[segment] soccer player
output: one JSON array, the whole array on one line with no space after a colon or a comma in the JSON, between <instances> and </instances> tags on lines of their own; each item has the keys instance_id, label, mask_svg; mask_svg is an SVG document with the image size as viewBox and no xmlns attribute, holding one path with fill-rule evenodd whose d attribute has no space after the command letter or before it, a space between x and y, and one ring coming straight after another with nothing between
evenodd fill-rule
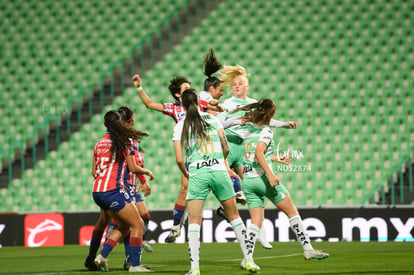
<instances>
[{"instance_id":1,"label":"soccer player","mask_svg":"<svg viewBox=\"0 0 414 275\"><path fill-rule=\"evenodd\" d=\"M181 102L181 95L184 90L190 88L191 82L184 77L180 76L174 78L170 80L169 90L176 102L170 103L159 103L152 101L143 89L140 76L137 74L133 76L133 81L136 88L141 99L147 108L150 109L161 112L165 115L172 117L176 123L183 119L185 117L186 111ZM166 237L165 242L169 243L174 242L177 237L180 236L181 230L181 226L185 223L186 216L184 215L186 207L186 203L185 196L186 196L188 180L181 174L181 184L179 193L177 197L173 212L173 225L170 234ZM220 106L216 100L212 100L209 102L203 100L199 100L199 109L203 111L209 110L216 111L221 111Z\"/></svg>"},{"instance_id":2,"label":"soccer player","mask_svg":"<svg viewBox=\"0 0 414 275\"><path fill-rule=\"evenodd\" d=\"M222 64L216 58L212 49L210 49L204 60L204 73L207 77L204 81L204 90L199 93L200 98L208 102L215 100L218 102L223 95L223 84L221 80L217 77L212 75L222 68ZM236 194L236 202L245 205L246 203L246 199L243 193L240 180L237 175L233 170L228 167L227 160L226 164L233 183L233 187ZM207 112L215 116L217 115L217 111L207 110ZM227 128L233 125L231 122L230 124L225 126L224 128ZM226 121L225 123L230 121Z\"/></svg>"},{"instance_id":3,"label":"soccer player","mask_svg":"<svg viewBox=\"0 0 414 275\"><path fill-rule=\"evenodd\" d=\"M218 117L223 124L228 119L243 115L240 113L235 113L231 112L240 107L258 101L247 96L249 91L249 83L248 78L251 76L246 72L245 68L239 65L233 66L224 65L222 69L218 72L219 78L222 82L224 86L228 86L233 94L230 98L226 99L222 104L224 112L218 114ZM243 127L241 124L225 129L226 136L229 142L230 152L228 158L228 165L236 170L236 172L240 179L243 179L243 151L244 153L243 143L238 133ZM292 129L296 129L298 123L294 122L285 122L276 120L272 120L270 124L271 126L276 127ZM259 240L263 247L271 250L272 246L266 239L265 230L263 226L259 236ZM217 211L218 214L222 213L222 209L218 208ZM232 178L235 182L238 178Z\"/></svg>"},{"instance_id":4,"label":"soccer player","mask_svg":"<svg viewBox=\"0 0 414 275\"><path fill-rule=\"evenodd\" d=\"M278 208L286 214L289 219L290 226L304 250L304 258L307 260L328 258L329 254L313 248L308 235L304 228L301 217L286 187L281 183L279 178L273 173L272 166L272 158L274 147L273 133L269 126L271 118L276 114L276 106L272 100L268 99L262 99L257 102L241 107L236 110L246 112L242 118L247 123L244 127L243 131L239 131L243 139L244 149L244 172L243 187L247 200L248 207L252 221L247 231L249 237L254 249L255 241L261 227L264 216L264 199L267 198ZM246 268L244 261L241 262L242 268Z\"/></svg>"},{"instance_id":5,"label":"soccer player","mask_svg":"<svg viewBox=\"0 0 414 275\"><path fill-rule=\"evenodd\" d=\"M221 80L217 77L212 75L215 73L223 66L216 58L212 49L211 48L209 52L206 56L204 60L204 74L206 75L206 79L204 81L204 91L200 91L199 95L200 99L205 101L209 103L212 102L216 106L220 99L223 95L223 88ZM217 111L211 110L207 110L207 112L213 115L217 115Z\"/></svg>"},{"instance_id":6,"label":"soccer player","mask_svg":"<svg viewBox=\"0 0 414 275\"><path fill-rule=\"evenodd\" d=\"M144 230L142 246L147 252L152 252L153 250L149 243L144 240L147 226L150 218L150 216L141 194L138 189L142 190L144 192L144 196L148 196L151 192L151 188L147 182L145 176L138 174L130 173L129 178L126 184L129 188L131 192L130 195L135 200L137 208L144 222ZM91 271L96 271L97 267L94 262L105 228L108 224L107 237L108 237L112 231L117 225L115 221L111 221L108 226L110 218L102 208L100 210L100 215L96 223L93 231L89 249L89 253L84 264ZM127 122L128 126L132 127L134 123L133 110L128 106L121 106L118 111L122 120ZM144 160L142 155L140 152L139 142L133 140L131 145L134 151L134 155L137 165L143 167ZM128 271L130 264L130 255L127 254L129 250L129 235L124 236L124 243L126 256L126 260L123 268ZM142 187L138 188L136 184L139 178ZM92 171L94 177L96 172Z\"/></svg>"},{"instance_id":7,"label":"soccer player","mask_svg":"<svg viewBox=\"0 0 414 275\"><path fill-rule=\"evenodd\" d=\"M144 175L137 175L133 173L130 173L127 185L129 189L132 200L135 204L142 219L144 223L143 239L142 246L147 252L153 252L153 250L149 243L145 239L148 224L150 219L150 215L145 203L142 195L140 191L141 189L144 193L144 196L148 196L151 192L151 188L146 179ZM130 106L121 106L118 110L122 120L127 122L128 125L132 128L135 122L133 110ZM144 159L142 154L140 153L141 149L138 140L131 140L131 142L135 160L138 166L144 168ZM126 256L124 267L125 270L128 270L131 263L131 255L128 254L127 247L129 244L129 236L125 236L124 241ZM138 179L141 185L142 186L138 186Z\"/></svg>"},{"instance_id":8,"label":"soccer player","mask_svg":"<svg viewBox=\"0 0 414 275\"><path fill-rule=\"evenodd\" d=\"M95 178L93 189L93 197L96 204L104 211L106 215L114 219L118 226L113 230L105 242L100 254L95 258L94 262L101 271L108 271L107 257L121 237L125 235L129 232L129 249L128 254L131 255L131 265L128 272L139 272L148 271L148 269L140 264L141 258L142 237L144 224L134 203L132 203L129 193L126 189L126 182L129 176L129 172L146 175L152 180L154 176L150 170L138 166L134 157L130 139L139 140L148 134L133 129L123 121L121 121L121 116L117 111L111 110L106 113L104 119L104 124L108 131L98 142L95 146L94 153L94 158L92 171Z\"/></svg>"},{"instance_id":9,"label":"soccer player","mask_svg":"<svg viewBox=\"0 0 414 275\"><path fill-rule=\"evenodd\" d=\"M191 265L188 275L196 274L200 274L199 260L200 256L200 230L202 218L202 211L205 200L211 189L216 197L221 203L232 226L235 232L244 257L243 261L247 270L254 272L260 271L260 267L255 264L252 257L252 252L249 248L250 243L246 242L245 227L243 222L239 215L235 198L235 194L225 163L225 159L229 150L223 127L216 117L204 112L200 112L198 108L198 97L194 89L187 89L182 95L182 102L187 111L186 117L175 126L173 134L173 138L177 164L184 176L189 179L187 197L187 205L189 217L189 226L188 230L189 250ZM183 149L185 150L188 164L188 170L184 162Z\"/></svg>"}]
</instances>

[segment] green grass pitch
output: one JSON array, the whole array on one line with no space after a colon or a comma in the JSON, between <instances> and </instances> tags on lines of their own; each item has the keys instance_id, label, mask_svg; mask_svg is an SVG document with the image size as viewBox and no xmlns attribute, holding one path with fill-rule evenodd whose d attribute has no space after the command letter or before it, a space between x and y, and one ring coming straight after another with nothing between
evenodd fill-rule
<instances>
[{"instance_id":1,"label":"green grass pitch","mask_svg":"<svg viewBox=\"0 0 414 275\"><path fill-rule=\"evenodd\" d=\"M414 274L414 243L404 242L345 242L331 243L325 242L313 243L314 247L332 254L328 259L305 261L302 255L302 250L298 242L284 243L273 242L273 250L265 250L258 244L255 250L255 261L261 268L260 274ZM68 245L59 247L26 248L22 247L6 247L0 248L0 274L96 274L99 272L89 272L84 268L83 263L88 251L88 246ZM212 243L201 245L201 255L200 268L202 274L250 274L240 269L241 252L237 243ZM142 263L152 268L151 274L185 274L189 269L188 244L153 244L154 252L150 253L143 251ZM124 253L123 245L119 244L109 256L109 274L128 274L122 269Z\"/></svg>"}]
</instances>

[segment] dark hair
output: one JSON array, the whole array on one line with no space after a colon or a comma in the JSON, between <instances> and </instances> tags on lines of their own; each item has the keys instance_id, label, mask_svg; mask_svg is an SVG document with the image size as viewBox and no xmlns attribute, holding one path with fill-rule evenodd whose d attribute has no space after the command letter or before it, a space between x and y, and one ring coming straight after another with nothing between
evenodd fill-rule
<instances>
[{"instance_id":1,"label":"dark hair","mask_svg":"<svg viewBox=\"0 0 414 275\"><path fill-rule=\"evenodd\" d=\"M177 76L170 80L170 84L168 88L169 89L172 96L173 96L178 102L179 98L177 98L175 94L178 93L180 93L180 87L183 83L187 83L191 85L191 83L188 79L183 76Z\"/></svg>"},{"instance_id":2,"label":"dark hair","mask_svg":"<svg viewBox=\"0 0 414 275\"><path fill-rule=\"evenodd\" d=\"M111 148L111 152L116 154L117 157L121 155L123 151L131 145L130 139L140 140L142 136L147 136L149 134L137 131L130 127L128 125L125 121L121 120L121 116L118 112L114 110L110 110L105 114L104 119L104 124L106 127L110 136L112 143Z\"/></svg>"},{"instance_id":3,"label":"dark hair","mask_svg":"<svg viewBox=\"0 0 414 275\"><path fill-rule=\"evenodd\" d=\"M207 137L207 130L210 126L201 116L199 112L198 101L198 96L195 89L188 89L183 92L182 97L182 102L183 106L186 110L186 116L184 121L182 133L181 138L181 142L184 143L184 148L188 148L188 142L191 137L200 138L204 141ZM191 129L191 136L190 133L190 127Z\"/></svg>"},{"instance_id":4,"label":"dark hair","mask_svg":"<svg viewBox=\"0 0 414 275\"><path fill-rule=\"evenodd\" d=\"M125 106L121 106L118 110L119 115L120 113L121 120L128 122L133 117L134 113L132 109L129 105L123 105ZM140 138L143 136L148 136L148 134L140 131L136 131L139 133L140 133ZM144 153L144 150L140 144L139 149L139 151Z\"/></svg>"},{"instance_id":5,"label":"dark hair","mask_svg":"<svg viewBox=\"0 0 414 275\"><path fill-rule=\"evenodd\" d=\"M204 91L208 91L209 87L212 86L216 88L221 84L221 80L217 77L213 76L212 75L222 68L222 64L217 60L214 54L213 49L210 48L209 52L206 56L204 60L204 69L203 73L208 77L204 80Z\"/></svg>"},{"instance_id":6,"label":"dark hair","mask_svg":"<svg viewBox=\"0 0 414 275\"><path fill-rule=\"evenodd\" d=\"M249 122L260 125L269 125L270 121L276 112L276 106L274 102L270 99L260 99L259 101L251 104L246 105L236 109L231 113L235 113L239 111L244 111L248 112L241 118Z\"/></svg>"},{"instance_id":7,"label":"dark hair","mask_svg":"<svg viewBox=\"0 0 414 275\"><path fill-rule=\"evenodd\" d=\"M122 120L127 122L131 119L133 115L133 111L131 107L127 105L123 105L125 106L121 106L118 110L119 115L120 114Z\"/></svg>"}]
</instances>

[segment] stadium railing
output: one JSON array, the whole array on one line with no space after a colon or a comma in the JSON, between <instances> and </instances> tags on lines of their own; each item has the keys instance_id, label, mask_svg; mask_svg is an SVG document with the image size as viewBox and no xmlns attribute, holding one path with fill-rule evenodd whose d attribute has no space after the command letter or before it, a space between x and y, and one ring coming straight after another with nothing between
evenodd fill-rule
<instances>
[{"instance_id":1,"label":"stadium railing","mask_svg":"<svg viewBox=\"0 0 414 275\"><path fill-rule=\"evenodd\" d=\"M405 199L404 192L404 178L403 180L404 172L408 169L409 178L408 183L409 192L413 192L412 161L412 156L406 156L402 162L397 166L391 174L389 178L389 182L384 183L380 186L366 199L365 204L369 203L373 203L377 202L379 204L383 205L387 204L386 201L386 195L389 191L390 195L390 204L395 205L396 198L399 194L399 201L403 204ZM398 184L400 192L396 195L396 184Z\"/></svg>"}]
</instances>

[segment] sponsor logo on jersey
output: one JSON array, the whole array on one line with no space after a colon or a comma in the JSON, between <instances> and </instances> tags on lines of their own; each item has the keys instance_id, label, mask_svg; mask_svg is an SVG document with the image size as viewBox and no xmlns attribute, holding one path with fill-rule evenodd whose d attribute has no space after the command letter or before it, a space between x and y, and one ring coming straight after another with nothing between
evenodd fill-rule
<instances>
[{"instance_id":1,"label":"sponsor logo on jersey","mask_svg":"<svg viewBox=\"0 0 414 275\"><path fill-rule=\"evenodd\" d=\"M197 169L199 169L205 167L210 167L216 164L219 164L219 161L216 159L210 159L208 160L207 160L197 163Z\"/></svg>"},{"instance_id":2,"label":"sponsor logo on jersey","mask_svg":"<svg viewBox=\"0 0 414 275\"><path fill-rule=\"evenodd\" d=\"M211 118L210 114L206 114L201 117L204 119L210 119Z\"/></svg>"},{"instance_id":3,"label":"sponsor logo on jersey","mask_svg":"<svg viewBox=\"0 0 414 275\"><path fill-rule=\"evenodd\" d=\"M244 170L243 168L244 173L247 173L252 171L254 169L252 167L248 166L244 166Z\"/></svg>"},{"instance_id":4,"label":"sponsor logo on jersey","mask_svg":"<svg viewBox=\"0 0 414 275\"><path fill-rule=\"evenodd\" d=\"M52 214L31 214L26 216L24 221L25 225L25 246L28 247L53 246L57 246L64 245L64 220L62 215L57 213Z\"/></svg>"},{"instance_id":5,"label":"sponsor logo on jersey","mask_svg":"<svg viewBox=\"0 0 414 275\"><path fill-rule=\"evenodd\" d=\"M179 120L180 120L185 117L186 113L180 112L181 113L177 113L176 115L178 119Z\"/></svg>"}]
</instances>

